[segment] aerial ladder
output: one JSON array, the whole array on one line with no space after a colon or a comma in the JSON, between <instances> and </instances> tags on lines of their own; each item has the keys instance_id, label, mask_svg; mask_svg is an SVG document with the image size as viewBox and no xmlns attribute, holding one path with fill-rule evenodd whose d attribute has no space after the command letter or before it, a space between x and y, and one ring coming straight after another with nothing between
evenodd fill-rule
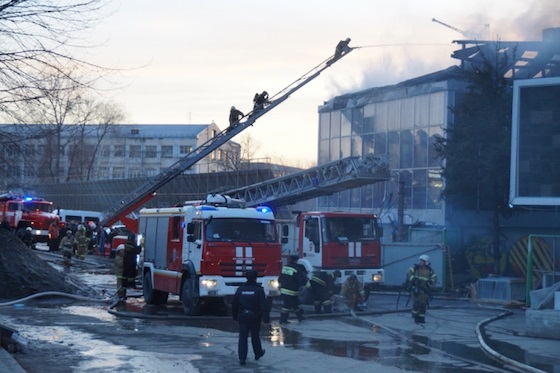
<instances>
[{"instance_id":1,"label":"aerial ladder","mask_svg":"<svg viewBox=\"0 0 560 373\"><path fill-rule=\"evenodd\" d=\"M296 80L269 98L262 108L255 109L233 123L227 128L195 149L159 174L138 187L118 203L109 211L104 213L104 219L99 223L103 226L110 226L120 221L132 231L137 232L137 220L133 217L129 217L133 212L154 197L158 189L165 185L243 131L251 126L261 117L285 101L294 93L317 77L326 69L356 48L347 47L342 54L336 54L323 61Z\"/></svg>"},{"instance_id":2,"label":"aerial ladder","mask_svg":"<svg viewBox=\"0 0 560 373\"><path fill-rule=\"evenodd\" d=\"M432 21L437 23L448 28L457 32L468 38L475 39L473 40L480 39L482 35L479 33L475 33L467 31L465 31L453 26L440 21L432 17ZM485 30L489 29L489 24L485 24Z\"/></svg>"},{"instance_id":3,"label":"aerial ladder","mask_svg":"<svg viewBox=\"0 0 560 373\"><path fill-rule=\"evenodd\" d=\"M224 193L245 200L247 208L265 204L277 208L324 195L328 195L345 190L379 182L390 180L390 170L388 161L385 155L378 155L368 154L361 157L357 156L351 156L305 170L288 175L236 189L230 190Z\"/></svg>"}]
</instances>

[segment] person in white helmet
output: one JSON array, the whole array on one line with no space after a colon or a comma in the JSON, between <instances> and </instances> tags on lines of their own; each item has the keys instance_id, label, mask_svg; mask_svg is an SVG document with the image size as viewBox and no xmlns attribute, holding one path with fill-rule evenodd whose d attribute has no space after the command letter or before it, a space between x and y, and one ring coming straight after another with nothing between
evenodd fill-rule
<instances>
[{"instance_id":1,"label":"person in white helmet","mask_svg":"<svg viewBox=\"0 0 560 373\"><path fill-rule=\"evenodd\" d=\"M408 269L406 282L413 301L412 308L412 316L416 323L425 323L425 315L431 291L431 287L437 283L437 277L430 265L430 259L428 255L424 254L419 256L419 263L412 266Z\"/></svg>"},{"instance_id":2,"label":"person in white helmet","mask_svg":"<svg viewBox=\"0 0 560 373\"><path fill-rule=\"evenodd\" d=\"M119 304L125 303L126 299L126 287L122 286L125 279L123 276L124 256L125 250L125 245L120 243L117 247L115 256L114 261L114 270L116 278L116 286L117 290L113 302L109 307L112 308Z\"/></svg>"},{"instance_id":3,"label":"person in white helmet","mask_svg":"<svg viewBox=\"0 0 560 373\"><path fill-rule=\"evenodd\" d=\"M32 233L32 228L30 227L26 227L25 231L23 233L20 238L23 243L28 247L32 249L36 248L35 247L35 242Z\"/></svg>"}]
</instances>

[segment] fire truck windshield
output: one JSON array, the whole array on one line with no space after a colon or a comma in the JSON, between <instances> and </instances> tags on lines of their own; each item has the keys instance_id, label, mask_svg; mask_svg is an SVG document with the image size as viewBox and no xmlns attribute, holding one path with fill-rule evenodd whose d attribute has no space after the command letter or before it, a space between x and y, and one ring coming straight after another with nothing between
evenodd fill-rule
<instances>
[{"instance_id":1,"label":"fire truck windshield","mask_svg":"<svg viewBox=\"0 0 560 373\"><path fill-rule=\"evenodd\" d=\"M207 241L234 241L257 242L277 242L275 225L273 221L260 219L221 218L213 218L205 227L205 237Z\"/></svg>"},{"instance_id":2,"label":"fire truck windshield","mask_svg":"<svg viewBox=\"0 0 560 373\"><path fill-rule=\"evenodd\" d=\"M323 221L323 240L326 242L341 242L348 241L353 242L376 239L376 223L375 219L364 217L338 217L334 218L324 218Z\"/></svg>"},{"instance_id":3,"label":"fire truck windshield","mask_svg":"<svg viewBox=\"0 0 560 373\"><path fill-rule=\"evenodd\" d=\"M30 202L24 202L24 209L31 212L35 211L51 213L53 212L53 207L52 205L48 203Z\"/></svg>"}]
</instances>

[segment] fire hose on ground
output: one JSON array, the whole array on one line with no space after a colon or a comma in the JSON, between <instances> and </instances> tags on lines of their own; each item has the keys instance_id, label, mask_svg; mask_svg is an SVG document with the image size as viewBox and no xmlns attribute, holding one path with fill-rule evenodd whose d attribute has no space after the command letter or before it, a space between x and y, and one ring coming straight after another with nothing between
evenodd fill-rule
<instances>
[{"instance_id":1,"label":"fire hose on ground","mask_svg":"<svg viewBox=\"0 0 560 373\"><path fill-rule=\"evenodd\" d=\"M77 295L69 293L60 292L54 291L50 291L48 292L44 292L38 293L19 299L3 303L0 303L0 307L4 307L9 306L21 304L29 300L42 297L55 296L65 297L77 300L83 301L103 303L107 303L110 299L105 299L95 298Z\"/></svg>"}]
</instances>

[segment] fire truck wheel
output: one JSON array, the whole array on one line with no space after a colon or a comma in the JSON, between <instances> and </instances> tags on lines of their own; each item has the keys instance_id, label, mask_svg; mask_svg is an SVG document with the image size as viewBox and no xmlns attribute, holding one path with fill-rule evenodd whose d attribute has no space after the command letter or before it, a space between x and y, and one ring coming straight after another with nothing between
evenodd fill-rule
<instances>
[{"instance_id":1,"label":"fire truck wheel","mask_svg":"<svg viewBox=\"0 0 560 373\"><path fill-rule=\"evenodd\" d=\"M146 303L151 305L164 304L167 302L168 297L168 293L154 289L153 286L150 272L147 271L144 275L143 280L143 292L144 298Z\"/></svg>"},{"instance_id":2,"label":"fire truck wheel","mask_svg":"<svg viewBox=\"0 0 560 373\"><path fill-rule=\"evenodd\" d=\"M183 304L184 313L189 316L195 316L199 315L200 311L200 299L196 293L194 282L192 279L186 279L183 285L181 296L181 300Z\"/></svg>"}]
</instances>

